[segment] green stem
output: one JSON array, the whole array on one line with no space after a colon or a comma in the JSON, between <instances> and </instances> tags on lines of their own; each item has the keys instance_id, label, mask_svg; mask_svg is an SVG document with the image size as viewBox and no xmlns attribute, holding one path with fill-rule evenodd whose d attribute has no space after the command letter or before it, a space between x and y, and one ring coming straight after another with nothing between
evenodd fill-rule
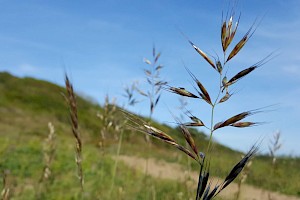
<instances>
[{"instance_id":1,"label":"green stem","mask_svg":"<svg viewBox=\"0 0 300 200\"><path fill-rule=\"evenodd\" d=\"M214 122L214 111L215 107L218 103L219 98L221 93L222 81L222 76L220 73L220 83L219 83L220 85L217 97L216 97L215 101L212 105L211 114L211 119L210 134L209 142L207 150L207 154L209 153L211 149L210 150L211 146L212 140L214 129L213 130Z\"/></svg>"},{"instance_id":2,"label":"green stem","mask_svg":"<svg viewBox=\"0 0 300 200\"><path fill-rule=\"evenodd\" d=\"M118 164L119 157L121 149L122 144L123 132L122 130L121 132L118 145L117 153L115 161L114 170L113 168L112 182L109 193L109 195L110 197L113 190L115 182L115 178Z\"/></svg>"}]
</instances>

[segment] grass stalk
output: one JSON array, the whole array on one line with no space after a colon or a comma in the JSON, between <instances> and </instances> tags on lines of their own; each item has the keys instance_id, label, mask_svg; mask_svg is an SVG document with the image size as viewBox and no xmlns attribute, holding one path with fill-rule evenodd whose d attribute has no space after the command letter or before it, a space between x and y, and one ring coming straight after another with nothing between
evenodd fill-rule
<instances>
[{"instance_id":1,"label":"grass stalk","mask_svg":"<svg viewBox=\"0 0 300 200\"><path fill-rule=\"evenodd\" d=\"M121 150L122 143L123 137L123 129L120 134L117 150L117 153L115 158L114 169L113 167L112 181L109 192L109 196L111 196L113 189L114 189L115 181L117 170L118 165L119 157Z\"/></svg>"},{"instance_id":2,"label":"grass stalk","mask_svg":"<svg viewBox=\"0 0 300 200\"><path fill-rule=\"evenodd\" d=\"M52 123L50 122L49 121L48 126L49 132L47 137L44 141L43 145L44 163L44 167L40 178L38 188L37 186L37 191L36 198L39 199L43 199L43 197L42 196L45 191L46 189L47 191L48 182L52 175L51 166L52 163L55 155L56 146L55 142L55 138L56 136L54 127Z\"/></svg>"},{"instance_id":3,"label":"grass stalk","mask_svg":"<svg viewBox=\"0 0 300 200\"><path fill-rule=\"evenodd\" d=\"M73 135L75 139L75 160L77 167L77 173L82 193L84 189L84 180L82 164L82 142L79 130L78 118L77 109L77 104L76 97L74 92L73 87L69 80L69 79L66 74L65 78L65 82L67 93L66 97L65 97L67 102L69 106L70 115L72 131Z\"/></svg>"},{"instance_id":4,"label":"grass stalk","mask_svg":"<svg viewBox=\"0 0 300 200\"><path fill-rule=\"evenodd\" d=\"M208 128L202 120L191 113L189 117L193 122L184 123L177 121L184 137L190 148L185 147L180 144L169 135L145 122L131 117L132 127L136 127L134 129L174 146L181 151L197 162L199 165L200 170L196 195L196 200L209 200L214 198L224 189L235 180L252 158L258 152L258 145L253 145L252 147L247 153L232 169L228 174L223 182L217 184L213 187L209 181L210 175L210 164L214 130L225 128L226 127L244 128L260 124L255 122L241 121L256 113L261 112L259 109L242 112L217 123L215 123L215 110L217 105L226 102L233 94L229 92L229 88L234 84L264 64L270 59L270 55L260 61L237 73L227 81L227 74L228 68L227 63L233 59L242 49L251 37L256 29L253 24L242 38L232 49L227 57L227 51L236 33L240 17L233 27L233 20L235 13L232 8L232 10L226 14L226 19L222 19L221 36L221 41L224 58L223 64L219 61L219 57L214 58L215 62L203 51L188 39L188 41L193 48L219 75L219 80L217 81L219 86L216 92L216 99L212 102L210 94L204 86L187 67L187 71L197 86L194 86L196 93L190 91L182 87L174 87L165 85L167 90L178 95L194 99L198 99L207 103L211 107L210 120L210 128ZM191 134L188 129L188 127L204 127L209 129L209 139L206 152L201 152L199 151ZM148 61L149 65L152 62ZM226 70L225 74L222 72ZM146 73L151 74L151 72Z\"/></svg>"}]
</instances>

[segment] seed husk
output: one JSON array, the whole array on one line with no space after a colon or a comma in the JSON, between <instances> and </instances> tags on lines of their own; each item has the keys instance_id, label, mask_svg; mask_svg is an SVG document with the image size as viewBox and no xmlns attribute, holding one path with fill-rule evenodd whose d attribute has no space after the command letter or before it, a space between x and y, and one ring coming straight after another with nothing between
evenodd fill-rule
<instances>
[{"instance_id":1,"label":"seed husk","mask_svg":"<svg viewBox=\"0 0 300 200\"><path fill-rule=\"evenodd\" d=\"M199 98L199 97L192 93L188 91L184 88L169 87L168 90L179 95L193 98Z\"/></svg>"},{"instance_id":2,"label":"seed husk","mask_svg":"<svg viewBox=\"0 0 300 200\"><path fill-rule=\"evenodd\" d=\"M227 126L228 126L236 122L241 120L250 115L253 114L251 111L245 111L247 112L243 112L232 117L228 119L223 122L221 122L217 123L214 127L214 130Z\"/></svg>"},{"instance_id":3,"label":"seed husk","mask_svg":"<svg viewBox=\"0 0 300 200\"><path fill-rule=\"evenodd\" d=\"M185 139L191 148L194 152L197 157L199 157L198 152L198 150L195 144L194 140L191 135L187 128L185 126L181 125L180 128L183 135Z\"/></svg>"},{"instance_id":4,"label":"seed husk","mask_svg":"<svg viewBox=\"0 0 300 200\"><path fill-rule=\"evenodd\" d=\"M223 22L221 30L221 39L223 51L224 52L226 51L228 47L231 43L234 37L238 27L241 14L240 13L238 20L235 24L233 31L232 28L233 20L233 16L232 14L229 20L227 25L226 19L224 22Z\"/></svg>"},{"instance_id":5,"label":"seed husk","mask_svg":"<svg viewBox=\"0 0 300 200\"><path fill-rule=\"evenodd\" d=\"M258 124L259 123L251 122L237 122L230 125L231 126L241 128L250 127Z\"/></svg>"},{"instance_id":6,"label":"seed husk","mask_svg":"<svg viewBox=\"0 0 300 200\"><path fill-rule=\"evenodd\" d=\"M193 44L189 39L189 42L193 47L206 61L215 69L216 69L216 67L212 60L199 48L195 45L194 46L194 42Z\"/></svg>"},{"instance_id":7,"label":"seed husk","mask_svg":"<svg viewBox=\"0 0 300 200\"><path fill-rule=\"evenodd\" d=\"M222 73L223 68L221 62L218 60L216 63L217 70L221 75Z\"/></svg>"},{"instance_id":8,"label":"seed husk","mask_svg":"<svg viewBox=\"0 0 300 200\"><path fill-rule=\"evenodd\" d=\"M257 66L254 66L250 67L241 71L231 78L226 84L227 87L233 84L238 81L238 80L242 78L257 68Z\"/></svg>"},{"instance_id":9,"label":"seed husk","mask_svg":"<svg viewBox=\"0 0 300 200\"><path fill-rule=\"evenodd\" d=\"M272 53L271 53L261 60L250 67L245 69L241 71L231 78L228 82L224 83L223 84L224 87L227 87L233 84L250 73L256 69L256 68L260 67L266 63L271 59L273 59L270 57L274 54Z\"/></svg>"},{"instance_id":10,"label":"seed husk","mask_svg":"<svg viewBox=\"0 0 300 200\"><path fill-rule=\"evenodd\" d=\"M210 95L209 94L206 89L203 85L195 76L187 67L185 67L189 74L196 83L201 92L200 92L197 90L199 94L207 103L212 104L211 101Z\"/></svg>"},{"instance_id":11,"label":"seed husk","mask_svg":"<svg viewBox=\"0 0 300 200\"><path fill-rule=\"evenodd\" d=\"M243 37L235 46L229 55L226 61L227 62L234 57L234 56L238 54L241 49L242 49L247 42L252 36L254 33L256 29L253 31L252 31L254 24L253 22L253 24L246 33Z\"/></svg>"},{"instance_id":12,"label":"seed husk","mask_svg":"<svg viewBox=\"0 0 300 200\"><path fill-rule=\"evenodd\" d=\"M228 99L233 95L228 92L226 92L226 94L220 99L219 103L222 103L228 100Z\"/></svg>"}]
</instances>

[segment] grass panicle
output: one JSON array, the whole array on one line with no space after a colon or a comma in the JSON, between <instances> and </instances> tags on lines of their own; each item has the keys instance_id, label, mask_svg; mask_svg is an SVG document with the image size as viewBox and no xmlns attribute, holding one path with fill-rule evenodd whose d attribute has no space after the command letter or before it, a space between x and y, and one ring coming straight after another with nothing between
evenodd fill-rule
<instances>
[{"instance_id":1,"label":"grass panicle","mask_svg":"<svg viewBox=\"0 0 300 200\"><path fill-rule=\"evenodd\" d=\"M52 123L50 122L48 123L49 133L47 137L44 142L43 146L44 160L44 167L42 175L40 179L40 182L42 182L49 179L52 173L51 170L51 165L55 156L56 146L55 138L56 139L55 129Z\"/></svg>"},{"instance_id":2,"label":"grass panicle","mask_svg":"<svg viewBox=\"0 0 300 200\"><path fill-rule=\"evenodd\" d=\"M84 186L84 180L82 164L82 141L80 136L78 120L77 109L77 104L76 97L74 92L73 87L67 75L65 77L65 84L67 92L65 98L69 107L71 123L72 131L73 135L75 139L75 160L77 167L77 174L80 184L82 190L83 192Z\"/></svg>"},{"instance_id":3,"label":"grass panicle","mask_svg":"<svg viewBox=\"0 0 300 200\"><path fill-rule=\"evenodd\" d=\"M129 106L133 106L137 104L138 102L139 104L139 100L136 99L134 94L135 92L136 91L143 96L147 96L147 94L146 94L138 88L138 82L137 81L133 82L130 86L126 85L124 88L125 94L122 95L127 99L127 103Z\"/></svg>"},{"instance_id":4,"label":"grass panicle","mask_svg":"<svg viewBox=\"0 0 300 200\"><path fill-rule=\"evenodd\" d=\"M147 81L150 86L150 90L144 91L143 90L136 87L137 92L143 96L147 97L149 99L150 111L150 120L156 107L160 99L161 95L161 91L166 84L167 86L167 81L161 79L160 74L160 72L163 67L163 65L159 64L158 61L161 56L160 52L157 53L155 47L153 47L152 52L152 61L151 61L146 58L144 58L144 62L149 66L149 68L145 68L144 71L146 78Z\"/></svg>"},{"instance_id":5,"label":"grass panicle","mask_svg":"<svg viewBox=\"0 0 300 200\"><path fill-rule=\"evenodd\" d=\"M272 158L272 165L274 165L275 167L276 161L276 154L278 150L282 147L281 139L281 135L280 131L278 131L274 133L273 136L272 140L270 140L269 151L269 153Z\"/></svg>"},{"instance_id":6,"label":"grass panicle","mask_svg":"<svg viewBox=\"0 0 300 200\"><path fill-rule=\"evenodd\" d=\"M228 56L226 54L235 36L238 29L241 14L239 14L238 19L234 25L234 9L223 19L222 15L221 36L221 45L224 56L223 65L218 56L214 57L214 63L213 60L182 33L189 43L206 62L218 72L219 76L217 91L215 98L211 95L200 80L186 67L185 68L197 86L193 88L197 91L198 96L189 90L182 87L174 87L166 85L165 89L180 96L190 98L203 100L208 103L211 108L210 119L209 123L203 122L200 118L195 116L190 111L188 115L192 122L182 123L178 122L180 128L184 138L190 149L188 149L180 145L169 135L141 121L137 122L132 127L137 126L136 130L143 132L151 136L159 139L176 147L198 162L200 168L198 186L196 196L196 200L204 199L209 200L215 197L224 189L236 179L243 169L251 159L258 152L258 146L253 146L249 151L232 169L221 184L212 187L212 181L209 181L210 173L209 174L213 139L213 135L216 130L225 127L244 128L262 124L258 122L241 121L250 116L263 111L259 109L244 111L238 114L228 118L224 121L215 123L215 110L217 105L224 102L227 102L233 94L228 88L232 85L248 75L256 69L260 67L270 60L271 54L255 64L239 72L228 80L226 76L228 69L227 63L238 54L252 36L258 27L255 20L244 36L240 39L238 43L234 45ZM199 156L199 152L194 140L186 127L190 126L203 126L209 130L209 140L206 151L202 153L203 156ZM150 71L145 71L146 74L151 75ZM226 73L222 73L225 68L227 69ZM210 124L210 127L203 125L205 124ZM152 63L147 60L148 65ZM133 122L137 119L132 119L131 122Z\"/></svg>"},{"instance_id":7,"label":"grass panicle","mask_svg":"<svg viewBox=\"0 0 300 200\"><path fill-rule=\"evenodd\" d=\"M120 125L116 117L117 111L116 99L114 98L113 97L110 101L110 97L107 95L106 94L103 107L103 111L97 113L97 117L99 118L101 126L100 133L100 139L98 143L99 147L103 146L104 144L104 142L108 134L114 134L115 141L116 140L118 140L118 134L120 126Z\"/></svg>"},{"instance_id":8,"label":"grass panicle","mask_svg":"<svg viewBox=\"0 0 300 200\"><path fill-rule=\"evenodd\" d=\"M273 176L277 175L275 174L277 166L276 160L277 162L277 156L276 154L278 150L282 147L281 138L281 133L280 131L276 131L273 135L273 138L269 141L270 143L268 147L269 147L269 155L271 156L272 160L271 171L271 175ZM274 199L273 198L270 192L268 194L268 199L270 200Z\"/></svg>"}]
</instances>

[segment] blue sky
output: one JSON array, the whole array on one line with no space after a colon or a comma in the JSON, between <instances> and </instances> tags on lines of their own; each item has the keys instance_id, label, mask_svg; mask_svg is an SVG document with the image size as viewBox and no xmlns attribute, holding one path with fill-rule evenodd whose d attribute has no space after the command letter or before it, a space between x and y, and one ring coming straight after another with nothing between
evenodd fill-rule
<instances>
[{"instance_id":1,"label":"blue sky","mask_svg":"<svg viewBox=\"0 0 300 200\"><path fill-rule=\"evenodd\" d=\"M120 105L126 100L122 97L124 86L138 80L141 88L146 88L143 71L146 66L143 62L143 58L151 58L153 43L162 54L160 61L164 66L160 75L173 86L193 89L191 85L192 80L184 68L184 64L197 76L214 96L216 88L217 74L193 49L179 31L181 30L198 46L207 53L221 55L220 34L221 12L227 8L228 1L193 0L189 1L171 0L151 1L129 0L73 1L16 1L0 0L0 71L7 71L18 76L30 76L63 85L64 71L68 72L78 93L91 97L102 104L106 94L116 98ZM237 83L232 88L236 93L231 100L216 108L216 123L241 112L274 104L271 112L263 112L248 119L254 121L269 122L261 126L244 129L225 128L215 133L215 140L234 148L245 151L256 141L264 137L262 152L267 152L269 139L276 130L281 130L283 146L279 153L289 155L300 155L300 106L299 102L300 92L300 47L300 2L296 0L258 0L248 1L244 0L239 2L237 10L242 12L239 29L236 38L241 38L257 17L263 20L253 36L239 54L233 60L228 74L232 75L252 65L272 52L276 51L276 57ZM177 109L179 102L176 95L165 92L154 114L156 120L166 123L174 121L169 110L179 116ZM207 104L192 99L187 106L205 122L209 122L209 110ZM148 116L148 105L146 99L130 110ZM137 99L143 100L142 96Z\"/></svg>"}]
</instances>

